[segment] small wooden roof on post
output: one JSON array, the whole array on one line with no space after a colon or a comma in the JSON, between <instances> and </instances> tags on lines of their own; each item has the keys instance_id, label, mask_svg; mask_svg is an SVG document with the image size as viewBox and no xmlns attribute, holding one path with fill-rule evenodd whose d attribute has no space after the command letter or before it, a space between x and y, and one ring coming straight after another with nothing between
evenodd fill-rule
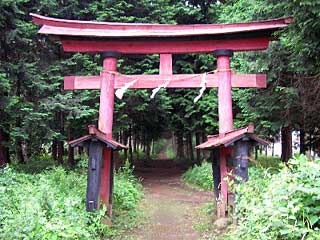
<instances>
[{"instance_id":1,"label":"small wooden roof on post","mask_svg":"<svg viewBox=\"0 0 320 240\"><path fill-rule=\"evenodd\" d=\"M253 125L249 125L249 126L221 134L213 135L209 135L207 141L195 147L197 148L195 149L210 150L222 147L227 147L231 146L236 142L244 139L249 140L258 144L266 146L270 144L271 143L261 138L254 135L254 127Z\"/></svg>"},{"instance_id":2,"label":"small wooden roof on post","mask_svg":"<svg viewBox=\"0 0 320 240\"><path fill-rule=\"evenodd\" d=\"M68 142L68 143L71 147L75 147L83 144L93 140L97 140L101 142L106 145L107 148L111 148L114 151L116 151L124 149L128 149L128 147L112 139L108 139L104 133L97 129L95 125L90 125L88 126L89 134L74 140Z\"/></svg>"}]
</instances>

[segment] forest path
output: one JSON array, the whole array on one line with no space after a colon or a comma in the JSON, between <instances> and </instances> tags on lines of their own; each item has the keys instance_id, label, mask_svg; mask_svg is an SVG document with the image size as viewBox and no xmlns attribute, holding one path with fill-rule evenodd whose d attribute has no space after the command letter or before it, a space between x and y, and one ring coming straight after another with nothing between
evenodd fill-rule
<instances>
[{"instance_id":1,"label":"forest path","mask_svg":"<svg viewBox=\"0 0 320 240\"><path fill-rule=\"evenodd\" d=\"M195 230L195 226L200 225L205 222L207 223L211 221L205 213L200 213L201 207L213 200L213 195L211 192L199 191L186 186L181 181L182 171L174 167L166 169L145 169L145 171L138 171L137 175L143 178L143 182L145 196L140 206L140 210L146 215L145 221L135 229L121 239L154 240L188 240L201 239L201 233Z\"/></svg>"},{"instance_id":2,"label":"forest path","mask_svg":"<svg viewBox=\"0 0 320 240\"><path fill-rule=\"evenodd\" d=\"M167 150L172 143L171 144L172 140L171 138L167 138L166 141L165 145L161 148L159 153L157 157L158 160L164 159L168 159L167 153L166 155Z\"/></svg>"}]
</instances>

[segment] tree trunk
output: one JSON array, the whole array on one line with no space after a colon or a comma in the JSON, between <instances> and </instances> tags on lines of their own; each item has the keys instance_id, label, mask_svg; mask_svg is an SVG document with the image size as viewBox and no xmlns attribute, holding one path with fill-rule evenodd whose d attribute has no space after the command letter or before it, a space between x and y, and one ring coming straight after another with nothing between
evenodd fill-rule
<instances>
[{"instance_id":1,"label":"tree trunk","mask_svg":"<svg viewBox=\"0 0 320 240\"><path fill-rule=\"evenodd\" d=\"M258 148L260 147L256 146L255 147L255 160L259 159L258 158Z\"/></svg>"},{"instance_id":2,"label":"tree trunk","mask_svg":"<svg viewBox=\"0 0 320 240\"><path fill-rule=\"evenodd\" d=\"M197 149L196 152L196 164L200 165L201 163L201 156L200 149ZM200 143L200 132L196 132L196 145L198 146Z\"/></svg>"},{"instance_id":3,"label":"tree trunk","mask_svg":"<svg viewBox=\"0 0 320 240\"><path fill-rule=\"evenodd\" d=\"M28 157L28 151L27 144L25 140L24 139L21 143L21 147L23 158L25 163L28 162L29 158Z\"/></svg>"},{"instance_id":4,"label":"tree trunk","mask_svg":"<svg viewBox=\"0 0 320 240\"><path fill-rule=\"evenodd\" d=\"M5 144L5 143L9 143L10 139L9 138L9 134L5 133L4 131L0 129L0 167L5 165L6 163L10 163L10 158L9 149Z\"/></svg>"},{"instance_id":5,"label":"tree trunk","mask_svg":"<svg viewBox=\"0 0 320 240\"><path fill-rule=\"evenodd\" d=\"M180 159L184 158L184 150L183 139L182 134L176 134L177 142L177 158Z\"/></svg>"},{"instance_id":6,"label":"tree trunk","mask_svg":"<svg viewBox=\"0 0 320 240\"><path fill-rule=\"evenodd\" d=\"M72 168L76 167L75 166L74 149L74 148L69 145L68 146L68 165ZM72 124L68 129L68 137L69 141L72 140L74 136L73 135L73 131Z\"/></svg>"},{"instance_id":7,"label":"tree trunk","mask_svg":"<svg viewBox=\"0 0 320 240\"><path fill-rule=\"evenodd\" d=\"M68 165L73 168L74 167L75 167L74 151L74 147L73 149L69 144L68 149Z\"/></svg>"},{"instance_id":8,"label":"tree trunk","mask_svg":"<svg viewBox=\"0 0 320 240\"><path fill-rule=\"evenodd\" d=\"M57 144L57 160L58 164L62 165L63 163L64 149L64 145L63 141L58 141Z\"/></svg>"},{"instance_id":9,"label":"tree trunk","mask_svg":"<svg viewBox=\"0 0 320 240\"><path fill-rule=\"evenodd\" d=\"M300 138L299 136L300 140L299 142L300 144L300 154L305 154L306 150L305 137L305 131L302 129L300 129Z\"/></svg>"},{"instance_id":10,"label":"tree trunk","mask_svg":"<svg viewBox=\"0 0 320 240\"><path fill-rule=\"evenodd\" d=\"M268 156L268 148L269 147L265 146L265 156Z\"/></svg>"},{"instance_id":11,"label":"tree trunk","mask_svg":"<svg viewBox=\"0 0 320 240\"><path fill-rule=\"evenodd\" d=\"M143 152L146 153L146 144L147 146L146 141L146 136L144 136L143 143Z\"/></svg>"},{"instance_id":12,"label":"tree trunk","mask_svg":"<svg viewBox=\"0 0 320 240\"><path fill-rule=\"evenodd\" d=\"M136 132L133 133L131 129L131 132L133 140L133 152L136 153L138 152L138 143L137 136Z\"/></svg>"},{"instance_id":13,"label":"tree trunk","mask_svg":"<svg viewBox=\"0 0 320 240\"><path fill-rule=\"evenodd\" d=\"M58 160L58 164L63 164L64 148L64 142L62 141L58 141L58 148L57 152L58 154L57 153L58 157L57 155ZM59 131L61 135L64 135L64 116L63 112L60 111L58 114L58 117L60 125L59 127L60 127Z\"/></svg>"},{"instance_id":14,"label":"tree trunk","mask_svg":"<svg viewBox=\"0 0 320 240\"><path fill-rule=\"evenodd\" d=\"M132 135L131 124L129 130L130 131L129 134L129 160L132 165L133 162L133 151L132 146L133 148L132 143Z\"/></svg>"},{"instance_id":15,"label":"tree trunk","mask_svg":"<svg viewBox=\"0 0 320 240\"><path fill-rule=\"evenodd\" d=\"M124 130L122 133L122 139L123 137L122 141L123 139L123 144L126 145L128 144L128 139L127 132ZM127 160L128 156L128 150L126 149L124 149L124 159Z\"/></svg>"},{"instance_id":16,"label":"tree trunk","mask_svg":"<svg viewBox=\"0 0 320 240\"><path fill-rule=\"evenodd\" d=\"M291 127L289 126L287 127L283 127L281 130L281 142L282 148L281 159L283 162L287 162L292 156L292 134Z\"/></svg>"},{"instance_id":17,"label":"tree trunk","mask_svg":"<svg viewBox=\"0 0 320 240\"><path fill-rule=\"evenodd\" d=\"M56 162L58 161L57 146L57 141L55 138L52 142L51 151L52 159Z\"/></svg>"},{"instance_id":18,"label":"tree trunk","mask_svg":"<svg viewBox=\"0 0 320 240\"><path fill-rule=\"evenodd\" d=\"M190 159L193 164L194 162L194 156L193 151L192 136L192 132L189 132L187 136L188 153Z\"/></svg>"},{"instance_id":19,"label":"tree trunk","mask_svg":"<svg viewBox=\"0 0 320 240\"><path fill-rule=\"evenodd\" d=\"M272 145L272 157L274 157L274 153L275 145L274 139L273 138Z\"/></svg>"},{"instance_id":20,"label":"tree trunk","mask_svg":"<svg viewBox=\"0 0 320 240\"><path fill-rule=\"evenodd\" d=\"M27 162L25 158L23 157L25 156L23 148L24 148L23 146L23 142L22 140L18 140L17 142L16 151L17 155L18 163L22 163L23 164Z\"/></svg>"},{"instance_id":21,"label":"tree trunk","mask_svg":"<svg viewBox=\"0 0 320 240\"><path fill-rule=\"evenodd\" d=\"M146 144L146 161L148 161L148 163L151 159L151 158L150 151L151 153L150 148L150 144Z\"/></svg>"},{"instance_id":22,"label":"tree trunk","mask_svg":"<svg viewBox=\"0 0 320 240\"><path fill-rule=\"evenodd\" d=\"M155 154L154 153L154 141L152 138L151 145L151 149L150 152L151 150L151 155Z\"/></svg>"},{"instance_id":23,"label":"tree trunk","mask_svg":"<svg viewBox=\"0 0 320 240\"><path fill-rule=\"evenodd\" d=\"M82 146L78 146L77 149L78 149L78 153L81 157L83 153L83 147Z\"/></svg>"},{"instance_id":24,"label":"tree trunk","mask_svg":"<svg viewBox=\"0 0 320 240\"><path fill-rule=\"evenodd\" d=\"M259 154L262 155L262 146L259 146Z\"/></svg>"},{"instance_id":25,"label":"tree trunk","mask_svg":"<svg viewBox=\"0 0 320 240\"><path fill-rule=\"evenodd\" d=\"M4 166L7 162L6 150L4 145L3 144L4 139L3 136L1 128L0 130L0 168Z\"/></svg>"},{"instance_id":26,"label":"tree trunk","mask_svg":"<svg viewBox=\"0 0 320 240\"><path fill-rule=\"evenodd\" d=\"M174 132L171 132L171 138L172 146L172 150L175 154L176 150L175 141L175 137Z\"/></svg>"}]
</instances>

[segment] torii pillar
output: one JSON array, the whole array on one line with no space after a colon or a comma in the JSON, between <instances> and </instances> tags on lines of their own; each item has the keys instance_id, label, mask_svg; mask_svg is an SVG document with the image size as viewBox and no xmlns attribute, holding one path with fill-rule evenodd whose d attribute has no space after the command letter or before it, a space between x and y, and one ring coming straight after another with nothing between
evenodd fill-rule
<instances>
[{"instance_id":1,"label":"torii pillar","mask_svg":"<svg viewBox=\"0 0 320 240\"><path fill-rule=\"evenodd\" d=\"M219 127L219 134L223 134L233 130L233 124L232 101L232 93L231 78L230 59L233 55L233 50L217 50L213 52L217 59L217 68L219 81L218 82L219 85L218 90L218 105ZM233 149L229 148L221 148L219 154L220 160L220 164L221 194L222 200L221 198L222 209L225 209L227 205L228 195L228 186L225 180L228 174L227 167L227 154Z\"/></svg>"},{"instance_id":2,"label":"torii pillar","mask_svg":"<svg viewBox=\"0 0 320 240\"><path fill-rule=\"evenodd\" d=\"M117 52L105 52L101 55L104 58L103 63L103 71L101 72L100 91L100 98L99 115L98 128L101 132L105 133L108 139L112 139L113 114L114 108L115 75L114 74L117 69L117 58L121 55ZM103 156L101 173L100 190L100 198L108 208L108 215L112 217L112 192L110 195L111 186L110 182L111 176L114 170L114 166L112 163L112 150L105 148L103 150Z\"/></svg>"}]
</instances>

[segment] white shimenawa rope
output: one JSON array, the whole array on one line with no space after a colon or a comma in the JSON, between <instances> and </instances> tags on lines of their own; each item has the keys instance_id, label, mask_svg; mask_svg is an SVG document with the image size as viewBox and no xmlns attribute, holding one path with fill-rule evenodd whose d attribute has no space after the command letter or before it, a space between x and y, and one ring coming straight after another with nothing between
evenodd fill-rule
<instances>
[{"instance_id":1,"label":"white shimenawa rope","mask_svg":"<svg viewBox=\"0 0 320 240\"><path fill-rule=\"evenodd\" d=\"M218 71L216 70L208 72L202 74L202 80L201 78L200 89L201 87L199 94L195 99L194 97L194 103L195 103L201 98L203 94L206 89L207 82L206 75L211 73L215 73ZM121 88L117 90L116 90L115 94L117 98L122 99L125 92L139 80L140 79L135 79L132 81L127 83ZM170 81L170 80L159 86L157 88L153 89L150 98L153 99L158 92L159 92L161 88L165 88L169 85ZM180 81L178 80L173 80L176 81ZM201 74L197 75L198 76Z\"/></svg>"},{"instance_id":2,"label":"white shimenawa rope","mask_svg":"<svg viewBox=\"0 0 320 240\"><path fill-rule=\"evenodd\" d=\"M118 99L122 99L124 94L127 90L129 88L135 84L138 80L139 79L135 79L132 81L127 83L121 88L116 90L115 94Z\"/></svg>"},{"instance_id":3,"label":"white shimenawa rope","mask_svg":"<svg viewBox=\"0 0 320 240\"><path fill-rule=\"evenodd\" d=\"M203 94L206 89L207 80L206 77L207 73L204 73L202 76L202 77L200 85L201 88L198 96L194 98L194 103L195 103L201 98Z\"/></svg>"},{"instance_id":4,"label":"white shimenawa rope","mask_svg":"<svg viewBox=\"0 0 320 240\"><path fill-rule=\"evenodd\" d=\"M161 85L160 85L156 88L152 90L152 95L150 97L152 100L154 98L156 94L160 91L161 88L166 88L170 82L171 81L167 81L167 82Z\"/></svg>"}]
</instances>

